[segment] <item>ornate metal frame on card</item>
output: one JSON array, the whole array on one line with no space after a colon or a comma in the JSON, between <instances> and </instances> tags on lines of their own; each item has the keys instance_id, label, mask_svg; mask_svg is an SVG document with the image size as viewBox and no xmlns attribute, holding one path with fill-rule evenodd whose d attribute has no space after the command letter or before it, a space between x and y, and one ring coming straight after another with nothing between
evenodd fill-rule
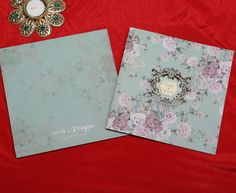
<instances>
[{"instance_id":1,"label":"ornate metal frame on card","mask_svg":"<svg viewBox=\"0 0 236 193\"><path fill-rule=\"evenodd\" d=\"M155 69L152 70L152 76L150 80L149 78L149 82L150 84L152 89L150 93L148 93L152 96L156 96L163 105L168 106L176 106L185 102L185 95L189 92L191 91L190 82L191 82L191 78L189 77L184 78L179 71L172 68L165 68L159 71ZM163 95L161 91L159 86L161 83L162 78L167 78L167 79L175 81L179 88L180 88L178 92L176 91L174 95L172 97L164 96Z\"/></svg>"}]
</instances>

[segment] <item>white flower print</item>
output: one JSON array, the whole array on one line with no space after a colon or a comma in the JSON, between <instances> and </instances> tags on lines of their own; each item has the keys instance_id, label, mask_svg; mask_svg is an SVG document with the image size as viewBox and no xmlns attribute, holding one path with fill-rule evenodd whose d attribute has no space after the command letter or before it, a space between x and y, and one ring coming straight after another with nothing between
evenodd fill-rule
<instances>
[{"instance_id":1,"label":"white flower print","mask_svg":"<svg viewBox=\"0 0 236 193\"><path fill-rule=\"evenodd\" d=\"M157 134L157 139L163 140L167 140L171 135L171 130L167 128L166 128L162 130Z\"/></svg>"},{"instance_id":2,"label":"white flower print","mask_svg":"<svg viewBox=\"0 0 236 193\"><path fill-rule=\"evenodd\" d=\"M194 100L195 99L197 95L196 92L192 91L190 92L188 92L185 97L186 97L186 99L190 100Z\"/></svg>"},{"instance_id":3,"label":"white flower print","mask_svg":"<svg viewBox=\"0 0 236 193\"><path fill-rule=\"evenodd\" d=\"M179 123L177 127L176 134L180 137L185 138L183 139L188 139L190 137L192 130L190 125L186 122L183 122Z\"/></svg>"},{"instance_id":4,"label":"white flower print","mask_svg":"<svg viewBox=\"0 0 236 193\"><path fill-rule=\"evenodd\" d=\"M207 89L208 87L208 80L205 78L200 78L197 83L198 87L201 89Z\"/></svg>"},{"instance_id":5,"label":"white flower print","mask_svg":"<svg viewBox=\"0 0 236 193\"><path fill-rule=\"evenodd\" d=\"M119 105L122 107L129 107L130 106L132 97L127 93L123 93L119 96L118 101Z\"/></svg>"},{"instance_id":6,"label":"white flower print","mask_svg":"<svg viewBox=\"0 0 236 193\"><path fill-rule=\"evenodd\" d=\"M143 125L145 121L146 115L142 113L131 113L129 122L128 123L129 127L133 129L140 127L138 126L143 126Z\"/></svg>"},{"instance_id":7,"label":"white flower print","mask_svg":"<svg viewBox=\"0 0 236 193\"><path fill-rule=\"evenodd\" d=\"M107 124L106 128L112 128L112 125L115 118L109 118L107 122Z\"/></svg>"},{"instance_id":8,"label":"white flower print","mask_svg":"<svg viewBox=\"0 0 236 193\"><path fill-rule=\"evenodd\" d=\"M187 61L188 66L193 67L193 66L197 66L199 62L199 59L196 57L190 57Z\"/></svg>"},{"instance_id":9,"label":"white flower print","mask_svg":"<svg viewBox=\"0 0 236 193\"><path fill-rule=\"evenodd\" d=\"M167 37L169 38L164 38L163 43L163 47L169 51L172 52L174 52L176 49L177 48L175 40L173 38Z\"/></svg>"}]
</instances>

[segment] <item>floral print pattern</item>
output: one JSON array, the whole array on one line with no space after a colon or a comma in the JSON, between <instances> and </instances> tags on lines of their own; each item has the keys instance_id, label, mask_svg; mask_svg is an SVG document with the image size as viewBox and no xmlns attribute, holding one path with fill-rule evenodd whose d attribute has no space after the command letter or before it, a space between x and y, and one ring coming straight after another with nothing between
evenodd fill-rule
<instances>
[{"instance_id":1,"label":"floral print pattern","mask_svg":"<svg viewBox=\"0 0 236 193\"><path fill-rule=\"evenodd\" d=\"M186 122L181 122L177 127L176 134L180 137L184 137L182 138L188 139L190 137L191 133L192 130L190 125Z\"/></svg>"},{"instance_id":2,"label":"floral print pattern","mask_svg":"<svg viewBox=\"0 0 236 193\"><path fill-rule=\"evenodd\" d=\"M217 145L220 126L224 105L226 91L228 84L233 56L233 51L228 50L202 44L191 42L146 31L131 28L129 34L118 80L114 96L108 121L107 128L112 130L119 131L150 139L196 150L208 153L215 154ZM167 68L174 69L179 72L185 77L191 77L190 84L191 89L187 91L184 97L185 102L177 106L171 106L160 103L157 96L148 94L153 90L150 80L153 71L158 74ZM181 89L180 85L174 88Z\"/></svg>"},{"instance_id":3,"label":"floral print pattern","mask_svg":"<svg viewBox=\"0 0 236 193\"><path fill-rule=\"evenodd\" d=\"M128 121L129 118L127 116L120 114L122 115L118 115L114 120L112 124L113 127L118 129L122 129L126 128Z\"/></svg>"},{"instance_id":4,"label":"floral print pattern","mask_svg":"<svg viewBox=\"0 0 236 193\"><path fill-rule=\"evenodd\" d=\"M9 115L10 117L16 157L23 157L40 153L87 143L93 141L97 141L122 136L124 135L116 132L104 131L105 123L107 119L117 77L116 71L111 51L107 30L96 31L47 41L2 49L0 50L0 61L8 104ZM111 122L115 128L121 128L125 129L128 121L128 117L119 116L116 120ZM123 115L126 111L121 111Z\"/></svg>"},{"instance_id":5,"label":"floral print pattern","mask_svg":"<svg viewBox=\"0 0 236 193\"><path fill-rule=\"evenodd\" d=\"M161 120L154 114L152 113L153 114L148 114L146 117L144 124L144 127L150 130L155 130L157 133L163 129L162 126Z\"/></svg>"}]
</instances>

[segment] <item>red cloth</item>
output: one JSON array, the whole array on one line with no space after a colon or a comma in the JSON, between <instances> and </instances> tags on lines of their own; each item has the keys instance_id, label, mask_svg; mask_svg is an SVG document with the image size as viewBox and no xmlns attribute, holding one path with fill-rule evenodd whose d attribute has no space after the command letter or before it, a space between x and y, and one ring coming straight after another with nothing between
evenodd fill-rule
<instances>
[{"instance_id":1,"label":"red cloth","mask_svg":"<svg viewBox=\"0 0 236 193\"><path fill-rule=\"evenodd\" d=\"M0 193L110 193L160 193L236 193L236 125L233 121L236 116L235 106L236 102L236 65L234 61L227 97L217 155L214 156L135 137L129 136L52 152L20 159L15 158L7 108L2 81L0 81ZM66 24L60 28L53 28L53 33L49 38L59 37L104 28L108 28L117 69L119 68L129 27L135 27L194 41L235 50L236 46L236 0L230 0L195 0L189 1L183 0L72 0L67 0L67 9L64 13ZM29 38L21 37L18 32L18 27L8 23L7 16L12 9L8 0L1 0L0 5L0 47L4 47L42 40L36 34Z\"/></svg>"}]
</instances>

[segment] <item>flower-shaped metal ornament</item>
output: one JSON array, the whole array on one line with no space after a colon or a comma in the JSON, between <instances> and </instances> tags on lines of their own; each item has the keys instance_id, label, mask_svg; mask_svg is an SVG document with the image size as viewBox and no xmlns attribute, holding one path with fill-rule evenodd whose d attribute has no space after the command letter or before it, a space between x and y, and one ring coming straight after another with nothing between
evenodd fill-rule
<instances>
[{"instance_id":1,"label":"flower-shaped metal ornament","mask_svg":"<svg viewBox=\"0 0 236 193\"><path fill-rule=\"evenodd\" d=\"M9 22L13 24L19 24L19 31L22 36L28 37L34 33L36 31L39 36L41 37L45 37L51 34L52 30L52 26L58 27L62 26L64 22L64 18L62 14L59 13L63 11L64 11L66 7L64 0L10 0L10 4L15 8L9 15Z\"/></svg>"}]
</instances>

